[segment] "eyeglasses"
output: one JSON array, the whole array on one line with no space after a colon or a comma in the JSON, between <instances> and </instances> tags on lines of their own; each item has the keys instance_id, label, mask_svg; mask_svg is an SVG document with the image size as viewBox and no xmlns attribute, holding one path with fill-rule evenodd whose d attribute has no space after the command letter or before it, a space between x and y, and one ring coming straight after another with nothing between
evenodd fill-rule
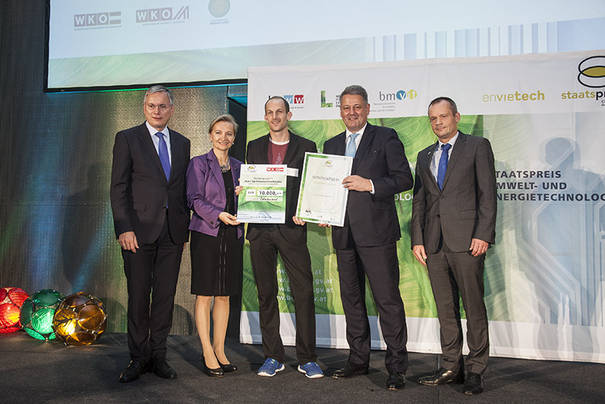
<instances>
[{"instance_id":1,"label":"eyeglasses","mask_svg":"<svg viewBox=\"0 0 605 404\"><path fill-rule=\"evenodd\" d=\"M158 105L150 103L146 103L145 105L148 110L152 111L156 110L156 107L159 111L160 112L164 112L170 108L171 106L172 105L160 104Z\"/></svg>"}]
</instances>

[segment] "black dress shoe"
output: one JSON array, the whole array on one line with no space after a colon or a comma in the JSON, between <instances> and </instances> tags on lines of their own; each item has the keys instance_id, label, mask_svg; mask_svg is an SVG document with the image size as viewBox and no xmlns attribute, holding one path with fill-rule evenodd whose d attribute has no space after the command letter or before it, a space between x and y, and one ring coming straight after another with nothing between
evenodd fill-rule
<instances>
[{"instance_id":1,"label":"black dress shoe","mask_svg":"<svg viewBox=\"0 0 605 404\"><path fill-rule=\"evenodd\" d=\"M405 387L405 378L404 374L396 372L389 372L389 375L386 381L386 388L389 390L394 391L402 389Z\"/></svg>"},{"instance_id":2,"label":"black dress shoe","mask_svg":"<svg viewBox=\"0 0 605 404\"><path fill-rule=\"evenodd\" d=\"M123 370L121 374L119 379L121 383L128 383L138 379L140 375L146 373L148 370L148 365L142 361L136 360L131 360L127 368Z\"/></svg>"},{"instance_id":3,"label":"black dress shoe","mask_svg":"<svg viewBox=\"0 0 605 404\"><path fill-rule=\"evenodd\" d=\"M222 367L216 368L208 368L205 362L205 360L203 356L201 358L201 364L202 370L207 376L212 377L223 377L224 375L224 371ZM220 366L220 361L219 364Z\"/></svg>"},{"instance_id":4,"label":"black dress shoe","mask_svg":"<svg viewBox=\"0 0 605 404\"><path fill-rule=\"evenodd\" d=\"M220 367L223 371L225 373L229 373L237 371L237 369L238 369L236 365L230 363L228 364L223 364L219 362Z\"/></svg>"},{"instance_id":5,"label":"black dress shoe","mask_svg":"<svg viewBox=\"0 0 605 404\"><path fill-rule=\"evenodd\" d=\"M153 364L153 372L158 376L162 378L169 379L173 379L177 378L177 374L175 370L171 367L168 364L165 360L156 360Z\"/></svg>"},{"instance_id":6,"label":"black dress shoe","mask_svg":"<svg viewBox=\"0 0 605 404\"><path fill-rule=\"evenodd\" d=\"M483 392L483 383L482 376L479 374L471 372L468 372L465 383L464 388L464 394L468 395L472 395L479 394Z\"/></svg>"},{"instance_id":7,"label":"black dress shoe","mask_svg":"<svg viewBox=\"0 0 605 404\"><path fill-rule=\"evenodd\" d=\"M368 374L368 367L351 367L348 363L344 368L338 369L332 373L332 378L336 379L343 378L348 378L356 376Z\"/></svg>"},{"instance_id":8,"label":"black dress shoe","mask_svg":"<svg viewBox=\"0 0 605 404\"><path fill-rule=\"evenodd\" d=\"M440 368L435 375L420 377L417 382L424 385L429 385L433 386L446 384L449 383L455 383L460 384L464 382L464 374L462 370L456 372L442 368Z\"/></svg>"}]
</instances>

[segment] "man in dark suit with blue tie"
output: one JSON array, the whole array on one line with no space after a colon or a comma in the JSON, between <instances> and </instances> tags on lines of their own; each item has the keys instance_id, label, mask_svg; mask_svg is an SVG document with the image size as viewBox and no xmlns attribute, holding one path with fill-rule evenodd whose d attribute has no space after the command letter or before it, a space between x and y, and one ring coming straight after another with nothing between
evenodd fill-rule
<instances>
[{"instance_id":1,"label":"man in dark suit with blue tie","mask_svg":"<svg viewBox=\"0 0 605 404\"><path fill-rule=\"evenodd\" d=\"M494 243L496 215L496 185L493 154L489 141L485 138L465 135L456 129L460 118L455 102L447 97L438 97L429 104L428 114L432 129L438 139L436 143L419 152L416 165L411 232L412 249L416 259L427 268L436 304L440 328L442 352L441 366L434 375L419 378L419 383L432 386L449 383L462 383L465 379L465 364L467 369L464 393L468 395L478 394L483 391L482 375L487 367L489 348L487 313L483 299L484 291L483 279L485 254L490 244ZM464 364L462 356L463 339L459 303L461 295L467 319L467 341L470 352Z\"/></svg>"},{"instance_id":2,"label":"man in dark suit with blue tie","mask_svg":"<svg viewBox=\"0 0 605 404\"><path fill-rule=\"evenodd\" d=\"M345 378L368 373L370 353L370 330L365 302L365 278L367 275L379 316L381 329L387 348L385 363L389 375L385 385L390 391L404 388L406 370L408 366L407 333L404 308L399 289L399 264L395 242L401 237L395 202L395 195L412 187L412 176L402 143L393 129L369 124L367 120L370 109L366 89L355 84L344 89L340 96L340 112L346 131L326 141L322 152L329 154L354 156L351 175L343 179L343 185L349 190L344 227L332 226L332 242L336 252L339 274L341 298L346 320L346 333L350 351L347 363L333 374L333 378Z\"/></svg>"},{"instance_id":3,"label":"man in dark suit with blue tie","mask_svg":"<svg viewBox=\"0 0 605 404\"><path fill-rule=\"evenodd\" d=\"M179 133L168 128L167 124L174 110L172 93L164 86L152 86L146 92L143 105L143 110L146 120L143 124L117 133L114 144L110 196L116 235L121 246L128 291L128 343L131 359L129 366L120 374L120 382L126 383L138 379L140 375L150 370L162 378L173 379L178 375L166 362L166 340L171 327L174 300L183 247L188 238L189 211L186 204L185 175L190 156L190 141Z\"/></svg>"}]
</instances>

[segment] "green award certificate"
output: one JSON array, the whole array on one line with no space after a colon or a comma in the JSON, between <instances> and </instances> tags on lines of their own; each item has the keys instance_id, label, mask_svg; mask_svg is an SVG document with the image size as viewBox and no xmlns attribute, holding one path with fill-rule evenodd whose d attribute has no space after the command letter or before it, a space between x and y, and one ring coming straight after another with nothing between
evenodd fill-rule
<instances>
[{"instance_id":1,"label":"green award certificate","mask_svg":"<svg viewBox=\"0 0 605 404\"><path fill-rule=\"evenodd\" d=\"M285 223L286 191L287 169L287 165L251 164L241 164L240 184L243 188L240 193L238 199L237 221L244 223L266 223L281 224Z\"/></svg>"},{"instance_id":2,"label":"green award certificate","mask_svg":"<svg viewBox=\"0 0 605 404\"><path fill-rule=\"evenodd\" d=\"M306 152L296 213L299 218L309 222L322 223L338 226L344 226L345 213L348 195L348 189L344 188L342 182L344 178L350 175L353 161L352 157Z\"/></svg>"}]
</instances>

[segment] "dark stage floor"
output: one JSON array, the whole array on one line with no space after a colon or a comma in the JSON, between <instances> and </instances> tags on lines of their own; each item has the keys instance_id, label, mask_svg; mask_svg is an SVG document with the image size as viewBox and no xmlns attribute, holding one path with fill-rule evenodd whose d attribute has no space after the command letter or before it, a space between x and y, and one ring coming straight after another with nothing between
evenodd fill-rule
<instances>
[{"instance_id":1,"label":"dark stage floor","mask_svg":"<svg viewBox=\"0 0 605 404\"><path fill-rule=\"evenodd\" d=\"M272 378L256 377L255 370L263 361L261 346L257 345L242 345L235 341L229 341L227 352L233 363L239 365L240 370L221 379L212 379L201 373L199 365L200 352L199 343L196 336L170 336L169 341L168 361L178 373L177 380L163 380L152 374L145 374L137 381L127 384L118 383L119 372L129 363L125 334L105 334L96 345L88 347L65 347L59 342L41 343L21 332L16 334L0 335L0 402L7 403L27 402L32 403L52 402L111 403L167 402L180 403L211 402L262 402L283 403L332 402L336 403L387 402L451 403L458 402L513 402L524 403L605 402L605 365L578 363L492 358L486 377L486 391L481 395L470 397L463 395L459 385L440 386L435 388L418 385L415 381L419 375L432 372L438 365L437 355L411 353L405 390L394 392L385 390L384 352L373 351L370 374L347 380L335 380L328 378L309 380L296 371L295 353L293 348L287 347L287 369ZM344 350L320 349L318 362L322 368L330 370L343 364L347 354Z\"/></svg>"}]
</instances>

